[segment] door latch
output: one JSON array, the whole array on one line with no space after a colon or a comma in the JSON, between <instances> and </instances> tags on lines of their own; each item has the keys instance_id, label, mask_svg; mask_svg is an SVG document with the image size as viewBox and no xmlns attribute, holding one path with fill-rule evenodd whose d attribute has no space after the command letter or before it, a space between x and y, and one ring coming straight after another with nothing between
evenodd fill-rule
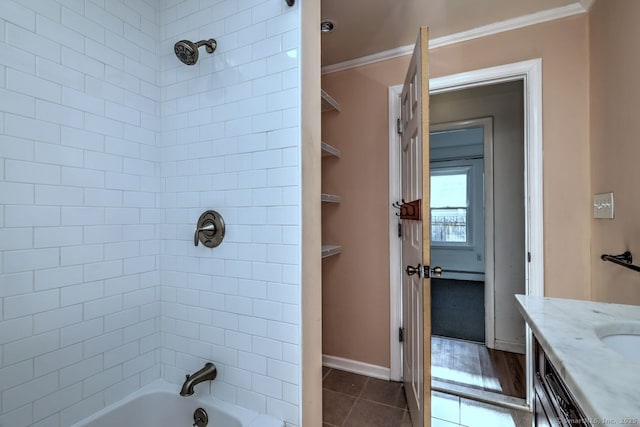
<instances>
[{"instance_id":1,"label":"door latch","mask_svg":"<svg viewBox=\"0 0 640 427\"><path fill-rule=\"evenodd\" d=\"M443 270L440 266L437 266L432 268L427 265L423 266L419 263L417 267L409 266L406 267L405 272L410 276L417 274L422 278L441 277Z\"/></svg>"}]
</instances>

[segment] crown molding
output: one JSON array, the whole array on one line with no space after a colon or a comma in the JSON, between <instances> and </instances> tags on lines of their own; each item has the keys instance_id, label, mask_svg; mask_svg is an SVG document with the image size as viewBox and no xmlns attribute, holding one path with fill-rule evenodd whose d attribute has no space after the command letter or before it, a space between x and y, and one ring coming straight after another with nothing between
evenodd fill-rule
<instances>
[{"instance_id":1,"label":"crown molding","mask_svg":"<svg viewBox=\"0 0 640 427\"><path fill-rule=\"evenodd\" d=\"M587 12L589 7L593 4L594 0L580 0L580 2L573 3L568 5L531 14L495 23L469 30L429 40L429 49L434 49L496 34L546 22L564 18ZM322 75L395 58L413 53L414 44L411 44L342 62L322 67Z\"/></svg>"},{"instance_id":2,"label":"crown molding","mask_svg":"<svg viewBox=\"0 0 640 427\"><path fill-rule=\"evenodd\" d=\"M320 73L325 74L341 71L352 68L404 56L412 53L414 48L414 44L411 44L384 51L358 58L322 67Z\"/></svg>"},{"instance_id":3,"label":"crown molding","mask_svg":"<svg viewBox=\"0 0 640 427\"><path fill-rule=\"evenodd\" d=\"M579 0L581 5L585 10L587 12L588 12L595 2L597 0Z\"/></svg>"},{"instance_id":4,"label":"crown molding","mask_svg":"<svg viewBox=\"0 0 640 427\"><path fill-rule=\"evenodd\" d=\"M430 40L429 48L433 49L462 42L492 35L542 23L564 18L583 13L585 13L585 8L577 2L561 7L547 10L491 24L466 31L446 36L440 37Z\"/></svg>"}]
</instances>

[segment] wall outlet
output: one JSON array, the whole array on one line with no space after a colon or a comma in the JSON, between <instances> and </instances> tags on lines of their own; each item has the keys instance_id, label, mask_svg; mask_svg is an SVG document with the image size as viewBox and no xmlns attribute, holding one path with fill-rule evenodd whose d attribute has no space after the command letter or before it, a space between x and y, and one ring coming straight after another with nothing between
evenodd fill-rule
<instances>
[{"instance_id":1,"label":"wall outlet","mask_svg":"<svg viewBox=\"0 0 640 427\"><path fill-rule=\"evenodd\" d=\"M609 193L595 194L593 198L593 214L594 218L614 219L614 192Z\"/></svg>"}]
</instances>

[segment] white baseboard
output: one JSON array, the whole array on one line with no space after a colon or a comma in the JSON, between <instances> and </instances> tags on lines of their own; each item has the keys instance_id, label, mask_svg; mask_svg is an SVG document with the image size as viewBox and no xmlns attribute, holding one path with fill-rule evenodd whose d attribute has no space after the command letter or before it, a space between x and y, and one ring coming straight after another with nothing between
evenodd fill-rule
<instances>
[{"instance_id":1,"label":"white baseboard","mask_svg":"<svg viewBox=\"0 0 640 427\"><path fill-rule=\"evenodd\" d=\"M325 355L323 353L322 360L322 366L339 369L345 371L367 376L384 380L390 380L390 368L380 366L335 356Z\"/></svg>"},{"instance_id":2,"label":"white baseboard","mask_svg":"<svg viewBox=\"0 0 640 427\"><path fill-rule=\"evenodd\" d=\"M494 342L494 349L509 352L522 354L526 354L526 345L523 343L512 342L508 341L496 340Z\"/></svg>"}]
</instances>

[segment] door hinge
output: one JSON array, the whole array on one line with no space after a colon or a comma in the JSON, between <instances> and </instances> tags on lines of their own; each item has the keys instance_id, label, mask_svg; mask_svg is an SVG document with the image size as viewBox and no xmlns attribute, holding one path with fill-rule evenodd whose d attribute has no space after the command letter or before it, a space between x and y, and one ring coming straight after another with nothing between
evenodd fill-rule
<instances>
[{"instance_id":1,"label":"door hinge","mask_svg":"<svg viewBox=\"0 0 640 427\"><path fill-rule=\"evenodd\" d=\"M396 130L398 134L402 135L403 133L403 125L401 119L402 118L397 118L396 125Z\"/></svg>"},{"instance_id":2,"label":"door hinge","mask_svg":"<svg viewBox=\"0 0 640 427\"><path fill-rule=\"evenodd\" d=\"M401 238L402 238L402 224L400 223L398 223L398 237Z\"/></svg>"},{"instance_id":3,"label":"door hinge","mask_svg":"<svg viewBox=\"0 0 640 427\"><path fill-rule=\"evenodd\" d=\"M400 327L402 328L399 328L399 342L403 342L404 340L404 328Z\"/></svg>"},{"instance_id":4,"label":"door hinge","mask_svg":"<svg viewBox=\"0 0 640 427\"><path fill-rule=\"evenodd\" d=\"M531 261L531 254L529 251L527 254L527 259L530 264Z\"/></svg>"}]
</instances>

